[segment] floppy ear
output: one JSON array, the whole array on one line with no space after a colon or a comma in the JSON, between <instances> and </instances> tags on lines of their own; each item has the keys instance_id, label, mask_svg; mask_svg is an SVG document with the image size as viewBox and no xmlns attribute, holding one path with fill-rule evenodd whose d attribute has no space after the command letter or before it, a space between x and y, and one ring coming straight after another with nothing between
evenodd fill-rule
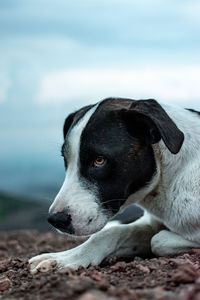
<instances>
[{"instance_id":1,"label":"floppy ear","mask_svg":"<svg viewBox=\"0 0 200 300\"><path fill-rule=\"evenodd\" d=\"M75 116L76 114L76 112L72 113L65 119L65 120L63 128L63 132L64 140L66 136L68 132L68 131L72 124Z\"/></svg>"},{"instance_id":2,"label":"floppy ear","mask_svg":"<svg viewBox=\"0 0 200 300\"><path fill-rule=\"evenodd\" d=\"M126 110L126 109L121 110L120 114L126 125L128 132L133 136L140 139L144 142L148 144L153 144L158 142L162 139L169 151L174 154L178 153L182 145L184 138L184 134L180 131L176 125L161 106L154 100L150 99L148 100L139 100L132 103L130 109Z\"/></svg>"},{"instance_id":3,"label":"floppy ear","mask_svg":"<svg viewBox=\"0 0 200 300\"><path fill-rule=\"evenodd\" d=\"M64 123L63 130L64 140L74 120L75 122L77 121L73 119L76 117L76 113L77 115L78 113L79 117L89 110L93 105L89 105L84 107L83 108L78 110L73 113L72 113L66 118Z\"/></svg>"}]
</instances>

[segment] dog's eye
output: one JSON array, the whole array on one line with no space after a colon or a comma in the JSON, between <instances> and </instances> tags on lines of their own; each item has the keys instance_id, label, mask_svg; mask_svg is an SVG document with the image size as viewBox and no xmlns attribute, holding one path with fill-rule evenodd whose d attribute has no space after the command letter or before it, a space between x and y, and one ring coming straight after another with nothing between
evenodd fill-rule
<instances>
[{"instance_id":1,"label":"dog's eye","mask_svg":"<svg viewBox=\"0 0 200 300\"><path fill-rule=\"evenodd\" d=\"M99 156L95 159L94 164L94 166L97 167L102 167L100 166L104 165L105 161L105 158L101 156Z\"/></svg>"}]
</instances>

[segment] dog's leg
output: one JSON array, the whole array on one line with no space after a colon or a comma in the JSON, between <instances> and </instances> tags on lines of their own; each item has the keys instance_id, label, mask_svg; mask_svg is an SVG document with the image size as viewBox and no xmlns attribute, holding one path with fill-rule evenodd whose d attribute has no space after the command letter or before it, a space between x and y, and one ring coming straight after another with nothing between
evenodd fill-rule
<instances>
[{"instance_id":1,"label":"dog's leg","mask_svg":"<svg viewBox=\"0 0 200 300\"><path fill-rule=\"evenodd\" d=\"M176 254L180 253L187 252L193 248L198 248L200 247L200 243L196 243L185 239L179 235L170 231L166 230L161 230L160 232L153 236L152 240L151 241L151 248L153 253L158 256L163 256L172 254Z\"/></svg>"},{"instance_id":2,"label":"dog's leg","mask_svg":"<svg viewBox=\"0 0 200 300\"><path fill-rule=\"evenodd\" d=\"M33 274L37 273L39 271L44 272L56 267L57 268L72 268L76 269L80 266L86 267L90 265L98 265L105 258L111 256L123 256L132 255L149 254L151 251L150 243L152 236L159 231L160 227L155 221L152 221L151 216L146 213L142 217L133 223L124 225L120 224L116 221L108 223L102 230L92 235L86 242L75 248L70 250L56 253L45 254L39 255L30 259L30 269Z\"/></svg>"}]
</instances>

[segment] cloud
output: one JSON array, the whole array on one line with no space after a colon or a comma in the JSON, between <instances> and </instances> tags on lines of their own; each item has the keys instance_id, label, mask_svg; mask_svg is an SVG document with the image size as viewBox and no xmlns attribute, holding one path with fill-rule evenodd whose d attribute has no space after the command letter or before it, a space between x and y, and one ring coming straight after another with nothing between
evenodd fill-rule
<instances>
[{"instance_id":1,"label":"cloud","mask_svg":"<svg viewBox=\"0 0 200 300\"><path fill-rule=\"evenodd\" d=\"M146 98L155 98L161 101L165 101L169 103L182 103L194 101L200 98L200 87L199 83L200 73L200 67L184 66L186 67L168 67L167 66L130 69L75 69L59 71L47 74L42 79L37 100L43 104L56 104L64 102L72 102L75 100L83 104L91 102L95 102L106 97L113 96L117 96L128 97L137 99Z\"/></svg>"},{"instance_id":2,"label":"cloud","mask_svg":"<svg viewBox=\"0 0 200 300\"><path fill-rule=\"evenodd\" d=\"M160 0L143 0L139 1L133 0L112 0L108 1L104 0L67 1L63 0L56 2L53 0L46 1L34 0L28 1L18 1L18 5L15 1L6 1L14 3L6 4L0 2L0 37L6 39L10 36L34 37L55 36L69 39L85 45L113 46L128 45L135 48L139 46L150 45L155 48L158 45L168 47L169 49L175 46L181 48L195 46L199 36L199 30L198 26L191 26L193 18L191 16L196 13L196 20L199 15L198 5L196 0L186 1L176 1L170 0L166 1Z\"/></svg>"},{"instance_id":3,"label":"cloud","mask_svg":"<svg viewBox=\"0 0 200 300\"><path fill-rule=\"evenodd\" d=\"M6 97L7 91L10 85L10 81L7 77L2 74L0 74L0 103L6 100Z\"/></svg>"},{"instance_id":4,"label":"cloud","mask_svg":"<svg viewBox=\"0 0 200 300\"><path fill-rule=\"evenodd\" d=\"M198 0L193 0L191 6L191 3L187 1L185 4L180 6L180 12L186 19L190 21L191 24L200 26L200 17L199 19L200 11L200 4ZM196 28L200 28L198 27L196 26Z\"/></svg>"}]
</instances>

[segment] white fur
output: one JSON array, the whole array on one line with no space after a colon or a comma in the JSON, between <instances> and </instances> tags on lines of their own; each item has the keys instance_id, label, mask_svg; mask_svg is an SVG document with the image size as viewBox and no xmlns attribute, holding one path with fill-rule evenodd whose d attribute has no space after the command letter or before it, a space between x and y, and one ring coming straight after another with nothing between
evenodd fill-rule
<instances>
[{"instance_id":1,"label":"white fur","mask_svg":"<svg viewBox=\"0 0 200 300\"><path fill-rule=\"evenodd\" d=\"M125 225L121 225L117 223L105 226L101 231L92 235L87 241L77 248L64 252L53 254L46 254L42 256L38 256L30 260L32 273L36 273L44 268L45 272L52 268L52 262L56 264L58 268L69 267L78 268L79 265L86 267L91 264L97 264L101 262L103 258L115 255L139 255L143 252L147 254L150 250L157 255L162 255L178 253L189 250L194 247L200 247L200 117L194 113L180 108L163 105L164 109L184 134L185 137L183 145L179 153L175 155L171 154L162 141L157 144L153 145L154 152L158 171L153 178L149 185L129 197L127 204L136 202L146 210L145 215L133 223Z\"/></svg>"},{"instance_id":2,"label":"white fur","mask_svg":"<svg viewBox=\"0 0 200 300\"><path fill-rule=\"evenodd\" d=\"M166 226L170 230L179 234L183 237L191 241L197 242L200 246L200 145L200 116L194 113L178 107L169 106L163 105L163 107L168 114L178 127L184 134L184 143L179 153L175 155L171 154L162 141L155 145L153 145L157 167L157 172L148 186L143 188L129 197L127 201L123 207L129 204L136 203L145 209ZM157 196L151 194L157 185L156 191Z\"/></svg>"},{"instance_id":3,"label":"white fur","mask_svg":"<svg viewBox=\"0 0 200 300\"><path fill-rule=\"evenodd\" d=\"M101 208L98 202L98 198L96 196L96 187L90 183L85 181L79 176L80 154L80 142L82 133L89 120L91 116L95 111L98 106L97 104L87 112L72 129L67 137L68 149L67 157L68 165L64 182L59 192L50 208L50 212L56 213L62 211L66 209L71 216L72 220L72 225L75 230L75 235L81 235L84 233L85 235L90 234L99 230L107 223L108 217L105 213L102 213ZM92 221L88 221L92 219Z\"/></svg>"},{"instance_id":4,"label":"white fur","mask_svg":"<svg viewBox=\"0 0 200 300\"><path fill-rule=\"evenodd\" d=\"M139 201L140 205L142 206L161 221L169 229L174 232L191 241L197 242L200 246L200 146L200 117L196 114L181 108L176 108L164 106L164 109L177 125L181 131L183 131L185 137L183 145L179 153L175 155L171 154L162 141L154 148L154 152L159 152L156 157L160 164L161 174L159 184L156 191L158 196L154 197L150 195Z\"/></svg>"}]
</instances>

